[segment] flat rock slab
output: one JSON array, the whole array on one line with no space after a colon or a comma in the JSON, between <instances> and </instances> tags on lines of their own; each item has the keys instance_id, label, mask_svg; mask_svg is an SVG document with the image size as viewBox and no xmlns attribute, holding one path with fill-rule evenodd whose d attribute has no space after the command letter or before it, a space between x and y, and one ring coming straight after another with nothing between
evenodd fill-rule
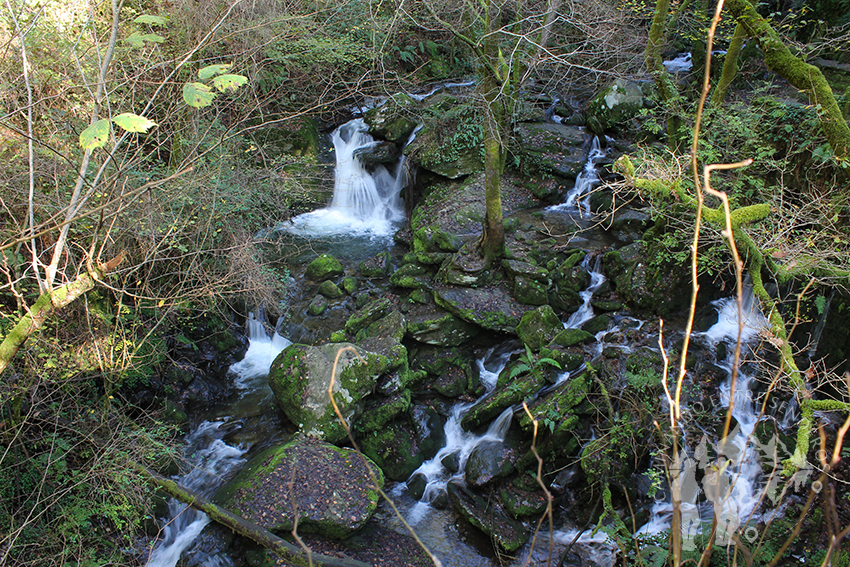
<instances>
[{"instance_id":1,"label":"flat rock slab","mask_svg":"<svg viewBox=\"0 0 850 567\"><path fill-rule=\"evenodd\" d=\"M299 518L299 531L314 532L330 538L341 539L349 536L365 525L376 509L379 496L362 456L350 449L340 448L315 439L300 437L290 443L270 448L253 458L234 479L225 485L215 496L215 500L233 512L271 531L291 531L295 516ZM376 476L380 489L384 483L383 473L375 464L367 459L369 465Z\"/></svg>"},{"instance_id":2,"label":"flat rock slab","mask_svg":"<svg viewBox=\"0 0 850 567\"><path fill-rule=\"evenodd\" d=\"M503 286L492 286L481 288L466 288L454 287L434 290L434 296L437 304L459 318L477 325L485 329L514 334L523 314L534 307L519 304Z\"/></svg>"},{"instance_id":3,"label":"flat rock slab","mask_svg":"<svg viewBox=\"0 0 850 567\"><path fill-rule=\"evenodd\" d=\"M462 485L452 482L447 487L450 500L456 511L476 527L492 538L500 547L509 552L515 551L522 547L529 538L529 530L520 523L512 519L495 507L493 503L477 495Z\"/></svg>"}]
</instances>

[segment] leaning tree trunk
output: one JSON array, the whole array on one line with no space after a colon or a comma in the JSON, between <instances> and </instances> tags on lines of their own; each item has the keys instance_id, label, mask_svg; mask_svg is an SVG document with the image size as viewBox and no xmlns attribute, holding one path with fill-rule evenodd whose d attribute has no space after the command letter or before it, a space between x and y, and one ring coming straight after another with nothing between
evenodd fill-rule
<instances>
[{"instance_id":1,"label":"leaning tree trunk","mask_svg":"<svg viewBox=\"0 0 850 567\"><path fill-rule=\"evenodd\" d=\"M674 149L678 147L681 121L674 108L670 108L675 102L678 97L678 90L671 77L664 67L661 52L666 36L667 19L671 0L658 0L655 9L649 33L647 46L645 52L645 63L656 84L661 100L668 107L667 130L669 146Z\"/></svg>"},{"instance_id":2,"label":"leaning tree trunk","mask_svg":"<svg viewBox=\"0 0 850 567\"><path fill-rule=\"evenodd\" d=\"M830 86L819 69L794 56L768 21L760 16L753 6L746 0L727 0L726 5L734 16L739 24L743 26L749 35L757 40L764 54L767 67L781 76L794 86L808 95L812 104L816 106L822 129L836 158L850 158L850 128L844 118Z\"/></svg>"}]
</instances>

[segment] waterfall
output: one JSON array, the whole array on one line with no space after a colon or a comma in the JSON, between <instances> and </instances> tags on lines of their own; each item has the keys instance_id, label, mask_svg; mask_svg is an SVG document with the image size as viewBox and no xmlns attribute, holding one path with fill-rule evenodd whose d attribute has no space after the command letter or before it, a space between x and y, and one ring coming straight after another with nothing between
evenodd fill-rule
<instances>
[{"instance_id":1,"label":"waterfall","mask_svg":"<svg viewBox=\"0 0 850 567\"><path fill-rule=\"evenodd\" d=\"M334 172L334 195L329 207L300 215L292 219L284 229L291 233L309 237L352 235L379 236L390 236L394 231L396 224L404 219L404 209L401 197L401 192L406 183L406 157L402 154L392 174L384 165L376 165L371 173L355 154L355 151L377 143L368 133L368 126L359 117L339 127L331 134L336 157L336 164Z\"/></svg>"},{"instance_id":2,"label":"waterfall","mask_svg":"<svg viewBox=\"0 0 850 567\"><path fill-rule=\"evenodd\" d=\"M233 472L246 461L242 458L247 449L228 445L221 440L225 433L222 429L223 421L214 422L204 421L191 433L187 436L185 453L191 469L187 474L175 479L178 484L197 493L207 496ZM149 567L174 567L184 552L192 546L203 529L210 521L207 515L171 498L168 505L169 518L160 531L161 537L159 544L153 549L146 564ZM223 557L202 557L197 561L189 564L218 565L229 565L230 561Z\"/></svg>"},{"instance_id":3,"label":"waterfall","mask_svg":"<svg viewBox=\"0 0 850 567\"><path fill-rule=\"evenodd\" d=\"M568 192L564 203L550 207L550 210L569 211L577 210L581 213L589 213L590 209L589 196L592 191L599 183L598 166L599 161L606 156L606 152L601 147L601 143L598 136L594 136L584 169L578 174L574 187Z\"/></svg>"},{"instance_id":4,"label":"waterfall","mask_svg":"<svg viewBox=\"0 0 850 567\"><path fill-rule=\"evenodd\" d=\"M235 383L236 387L243 390L253 386L257 379L265 377L268 373L272 363L279 353L292 342L276 332L270 335L266 330L263 322L250 311L246 324L249 340L249 346L242 360L232 365L229 370L236 375Z\"/></svg>"},{"instance_id":5,"label":"waterfall","mask_svg":"<svg viewBox=\"0 0 850 567\"><path fill-rule=\"evenodd\" d=\"M412 525L416 525L431 509L430 503L446 491L447 486L450 481L463 478L466 461L477 445L487 442L502 442L507 434L512 420L513 412L512 408L505 409L490 425L482 436L463 430L460 424L463 416L476 402L458 404L454 406L445 426L446 443L433 458L427 461L411 474L411 478L419 475L425 477L426 485L422 498L409 512L407 521ZM482 381L489 393L496 385L496 380L510 358L511 351L495 353L496 349L491 349L486 355L477 361L481 374ZM453 455L457 455L457 472L453 473L445 467L444 460Z\"/></svg>"}]
</instances>

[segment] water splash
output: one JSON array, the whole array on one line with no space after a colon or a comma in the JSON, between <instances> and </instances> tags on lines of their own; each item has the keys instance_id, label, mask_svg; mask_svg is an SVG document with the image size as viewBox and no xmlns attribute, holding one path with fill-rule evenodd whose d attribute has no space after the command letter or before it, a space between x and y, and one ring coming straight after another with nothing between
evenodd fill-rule
<instances>
[{"instance_id":1,"label":"water splash","mask_svg":"<svg viewBox=\"0 0 850 567\"><path fill-rule=\"evenodd\" d=\"M567 194L565 203L551 207L548 210L561 211L578 211L581 213L590 213L590 208L589 197L591 192L599 183L598 164L606 155L606 151L602 149L599 137L594 136L584 169L578 174L574 187Z\"/></svg>"},{"instance_id":2,"label":"water splash","mask_svg":"<svg viewBox=\"0 0 850 567\"><path fill-rule=\"evenodd\" d=\"M564 324L564 327L568 329L581 327L581 325L593 318L594 312L591 304L591 300L594 294L606 280L602 272L602 254L597 255L592 258L589 253L582 261L582 267L588 270L591 278L589 286L583 291L578 293L583 303L576 312L574 312ZM589 268L591 260L593 260L593 267Z\"/></svg>"},{"instance_id":3,"label":"water splash","mask_svg":"<svg viewBox=\"0 0 850 567\"><path fill-rule=\"evenodd\" d=\"M291 341L275 332L270 335L267 331L263 322L250 311L246 324L249 340L249 346L242 360L232 365L229 370L236 375L235 386L242 390L255 387L258 379L267 376L274 360L283 349L290 345Z\"/></svg>"}]
</instances>

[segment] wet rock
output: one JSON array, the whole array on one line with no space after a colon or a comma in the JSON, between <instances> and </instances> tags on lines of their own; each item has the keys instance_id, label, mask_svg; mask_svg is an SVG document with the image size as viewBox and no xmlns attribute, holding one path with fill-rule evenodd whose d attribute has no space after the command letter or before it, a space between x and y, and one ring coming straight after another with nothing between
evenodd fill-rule
<instances>
[{"instance_id":1,"label":"wet rock","mask_svg":"<svg viewBox=\"0 0 850 567\"><path fill-rule=\"evenodd\" d=\"M391 397L385 398L370 398L365 401L363 412L353 425L354 429L360 433L365 434L382 428L394 418L401 413L407 411L410 406L411 398L409 390L403 390Z\"/></svg>"},{"instance_id":2,"label":"wet rock","mask_svg":"<svg viewBox=\"0 0 850 567\"><path fill-rule=\"evenodd\" d=\"M522 342L534 351L538 351L540 348L548 343L564 329L563 325L560 320L551 307L546 304L524 314L516 328L516 334Z\"/></svg>"},{"instance_id":3,"label":"wet rock","mask_svg":"<svg viewBox=\"0 0 850 567\"><path fill-rule=\"evenodd\" d=\"M344 294L336 284L330 280L325 280L320 286L318 292L323 296L329 299L336 299L342 297Z\"/></svg>"},{"instance_id":4,"label":"wet rock","mask_svg":"<svg viewBox=\"0 0 850 567\"><path fill-rule=\"evenodd\" d=\"M366 259L360 262L359 267L361 273L364 277L372 279L378 279L386 277L388 275L390 268L390 257L389 252L382 252L374 257Z\"/></svg>"},{"instance_id":5,"label":"wet rock","mask_svg":"<svg viewBox=\"0 0 850 567\"><path fill-rule=\"evenodd\" d=\"M527 311L528 307L523 306L511 297L509 293L501 286L491 286L484 288L444 288L435 290L435 301L442 307L457 317L486 329L509 333L514 333L522 315Z\"/></svg>"},{"instance_id":6,"label":"wet rock","mask_svg":"<svg viewBox=\"0 0 850 567\"><path fill-rule=\"evenodd\" d=\"M560 332L552 339L551 344L563 347L569 347L580 344L589 344L595 341L595 335L584 330L580 329L565 329Z\"/></svg>"},{"instance_id":7,"label":"wet rock","mask_svg":"<svg viewBox=\"0 0 850 567\"><path fill-rule=\"evenodd\" d=\"M321 295L317 295L310 303L307 308L308 315L313 316L318 316L323 314L327 310L328 304L327 299Z\"/></svg>"},{"instance_id":8,"label":"wet rock","mask_svg":"<svg viewBox=\"0 0 850 567\"><path fill-rule=\"evenodd\" d=\"M521 276L535 281L539 283L548 285L549 279L549 272L545 269L526 262L504 259L501 264L507 274L513 277Z\"/></svg>"},{"instance_id":9,"label":"wet rock","mask_svg":"<svg viewBox=\"0 0 850 567\"><path fill-rule=\"evenodd\" d=\"M404 265L393 273L390 277L390 282L393 286L411 289L429 289L431 286L431 279L432 271L425 267L417 264L410 263Z\"/></svg>"},{"instance_id":10,"label":"wet rock","mask_svg":"<svg viewBox=\"0 0 850 567\"><path fill-rule=\"evenodd\" d=\"M551 343L547 347L540 348L540 357L546 358L550 358L558 362L560 366L560 371L564 372L574 370L580 367L584 362L584 356L581 350L577 347L562 347Z\"/></svg>"},{"instance_id":11,"label":"wet rock","mask_svg":"<svg viewBox=\"0 0 850 567\"><path fill-rule=\"evenodd\" d=\"M621 209L616 212L610 226L610 231L614 232L619 240L623 241L627 237L633 241L639 240L641 235L652 225L652 220L649 214L642 211L627 209Z\"/></svg>"},{"instance_id":12,"label":"wet rock","mask_svg":"<svg viewBox=\"0 0 850 567\"><path fill-rule=\"evenodd\" d=\"M421 346L414 351L411 361L411 367L415 370L423 370L428 373L427 387L429 391L435 392L447 397L453 398L476 391L478 384L477 368L473 363L474 357L470 349Z\"/></svg>"},{"instance_id":13,"label":"wet rock","mask_svg":"<svg viewBox=\"0 0 850 567\"><path fill-rule=\"evenodd\" d=\"M406 315L407 323L407 336L420 343L449 347L461 345L478 335L481 329L477 326L461 319L443 310L432 304L418 304L412 306Z\"/></svg>"},{"instance_id":14,"label":"wet rock","mask_svg":"<svg viewBox=\"0 0 850 567\"><path fill-rule=\"evenodd\" d=\"M415 405L410 412L419 442L420 449L426 460L433 458L446 443L445 424L445 419L440 416L432 407L424 405Z\"/></svg>"},{"instance_id":15,"label":"wet rock","mask_svg":"<svg viewBox=\"0 0 850 567\"><path fill-rule=\"evenodd\" d=\"M356 278L352 276L345 276L342 281L341 288L347 295L351 295L357 290L358 286L358 282Z\"/></svg>"},{"instance_id":16,"label":"wet rock","mask_svg":"<svg viewBox=\"0 0 850 567\"><path fill-rule=\"evenodd\" d=\"M616 79L612 85L598 94L588 105L586 115L587 127L596 134L602 134L608 129L623 124L637 115L644 105L644 95L640 84L626 79Z\"/></svg>"},{"instance_id":17,"label":"wet rock","mask_svg":"<svg viewBox=\"0 0 850 567\"><path fill-rule=\"evenodd\" d=\"M535 169L542 173L556 174L561 176L575 178L582 169L587 159L587 151L583 148L587 137L579 127L552 123L523 123L518 125L517 132L521 147L521 156L526 167Z\"/></svg>"},{"instance_id":18,"label":"wet rock","mask_svg":"<svg viewBox=\"0 0 850 567\"><path fill-rule=\"evenodd\" d=\"M411 498L417 501L421 499L424 494L428 481L426 476L421 473L415 473L406 481L407 491Z\"/></svg>"},{"instance_id":19,"label":"wet rock","mask_svg":"<svg viewBox=\"0 0 850 567\"><path fill-rule=\"evenodd\" d=\"M503 478L515 471L515 464L518 459L518 452L515 443L507 443L500 441L483 441L474 447L467 460L464 469L464 478L468 486L477 487L484 486L499 478Z\"/></svg>"},{"instance_id":20,"label":"wet rock","mask_svg":"<svg viewBox=\"0 0 850 567\"><path fill-rule=\"evenodd\" d=\"M448 471L452 473L456 473L459 472L460 466L460 456L458 452L454 452L450 454L445 456L441 461L442 466Z\"/></svg>"},{"instance_id":21,"label":"wet rock","mask_svg":"<svg viewBox=\"0 0 850 567\"><path fill-rule=\"evenodd\" d=\"M486 500L460 484L452 482L447 487L450 502L455 510L474 526L481 530L506 551L510 552L518 550L529 538L529 531L521 524L510 518L495 506L492 501Z\"/></svg>"},{"instance_id":22,"label":"wet rock","mask_svg":"<svg viewBox=\"0 0 850 567\"><path fill-rule=\"evenodd\" d=\"M541 372L532 372L513 378L509 384L495 390L477 402L462 418L461 425L466 431L471 431L489 423L506 409L534 394L546 383L545 375Z\"/></svg>"},{"instance_id":23,"label":"wet rock","mask_svg":"<svg viewBox=\"0 0 850 567\"><path fill-rule=\"evenodd\" d=\"M593 299L590 304L596 309L600 311L611 312L615 312L620 310L623 308L623 304L618 301L609 301L599 300Z\"/></svg>"},{"instance_id":24,"label":"wet rock","mask_svg":"<svg viewBox=\"0 0 850 567\"><path fill-rule=\"evenodd\" d=\"M516 276L514 286L514 297L520 303L526 305L535 306L546 305L549 299L547 285L539 283L538 281L521 276Z\"/></svg>"},{"instance_id":25,"label":"wet rock","mask_svg":"<svg viewBox=\"0 0 850 567\"><path fill-rule=\"evenodd\" d=\"M365 165L390 164L396 164L401 153L397 145L388 141L377 141L371 144L357 148L352 152L353 157L357 158Z\"/></svg>"},{"instance_id":26,"label":"wet rock","mask_svg":"<svg viewBox=\"0 0 850 567\"><path fill-rule=\"evenodd\" d=\"M407 140L419 122L416 112L417 102L408 95L403 93L395 93L384 104L379 107L368 110L363 117L369 128L370 134L394 142L403 142Z\"/></svg>"},{"instance_id":27,"label":"wet rock","mask_svg":"<svg viewBox=\"0 0 850 567\"><path fill-rule=\"evenodd\" d=\"M393 310L386 316L372 323L367 327L359 331L356 336L356 340L358 343L370 337L390 337L400 342L404 337L406 330L406 321L404 316L398 310Z\"/></svg>"},{"instance_id":28,"label":"wet rock","mask_svg":"<svg viewBox=\"0 0 850 567\"><path fill-rule=\"evenodd\" d=\"M334 376L334 398L340 411L348 423L353 423L362 412L364 400L375 388L379 378L390 365L387 357L366 351L348 343L331 343L318 347L296 344L288 346L273 362L268 379L278 405L290 420L304 433L333 442L339 442L347 436L345 430L335 414L327 392ZM336 374L332 373L336 362Z\"/></svg>"},{"instance_id":29,"label":"wet rock","mask_svg":"<svg viewBox=\"0 0 850 567\"><path fill-rule=\"evenodd\" d=\"M615 251L608 252L604 257L604 268L607 276L615 288L619 298L632 308L664 316L681 311L690 301L690 268L684 263L676 261L659 243L649 244L643 241L639 241Z\"/></svg>"},{"instance_id":30,"label":"wet rock","mask_svg":"<svg viewBox=\"0 0 850 567\"><path fill-rule=\"evenodd\" d=\"M419 167L450 179L456 179L484 169L478 138L470 133L481 127L481 114L472 100L454 96L447 93L439 93L426 99L426 111L431 117L404 151Z\"/></svg>"},{"instance_id":31,"label":"wet rock","mask_svg":"<svg viewBox=\"0 0 850 567\"><path fill-rule=\"evenodd\" d=\"M582 330L594 335L607 329L610 323L610 316L606 314L602 314L594 317L582 325Z\"/></svg>"},{"instance_id":32,"label":"wet rock","mask_svg":"<svg viewBox=\"0 0 850 567\"><path fill-rule=\"evenodd\" d=\"M526 516L539 516L545 511L548 502L546 497L542 490L530 491L522 490L516 487L508 485L500 491L500 500L507 512L515 518Z\"/></svg>"},{"instance_id":33,"label":"wet rock","mask_svg":"<svg viewBox=\"0 0 850 567\"><path fill-rule=\"evenodd\" d=\"M378 495L364 460L351 449L339 448L318 440L300 437L287 444L270 448L253 458L232 481L219 490L214 499L228 509L271 531L290 531L297 514L299 530L317 533L329 538L340 539L347 537L362 527L377 509ZM378 481L378 488L382 488L384 483L382 472L375 464L367 460L367 464Z\"/></svg>"},{"instance_id":34,"label":"wet rock","mask_svg":"<svg viewBox=\"0 0 850 567\"><path fill-rule=\"evenodd\" d=\"M323 254L312 261L308 266L305 273L306 277L313 281L320 282L325 280L343 275L343 268L341 263L335 258L328 254Z\"/></svg>"}]
</instances>

